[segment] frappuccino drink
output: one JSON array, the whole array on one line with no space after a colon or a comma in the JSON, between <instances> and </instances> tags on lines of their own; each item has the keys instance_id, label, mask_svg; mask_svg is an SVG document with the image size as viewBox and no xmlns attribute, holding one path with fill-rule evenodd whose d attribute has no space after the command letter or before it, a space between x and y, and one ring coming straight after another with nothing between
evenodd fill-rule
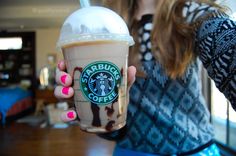
<instances>
[{"instance_id":1,"label":"frappuccino drink","mask_svg":"<svg viewBox=\"0 0 236 156\"><path fill-rule=\"evenodd\" d=\"M65 21L62 27L57 46L63 53L64 58L66 62L68 73L73 77L73 87L75 92L74 97L75 108L79 118L78 117L79 124L81 129L89 132L93 132L97 133L102 132L108 132L122 128L126 123L127 104L128 100L127 87L127 66L129 46L133 45L133 40L129 33L127 26L121 17L114 12L106 8L93 6L85 6L71 14Z\"/></svg>"}]
</instances>

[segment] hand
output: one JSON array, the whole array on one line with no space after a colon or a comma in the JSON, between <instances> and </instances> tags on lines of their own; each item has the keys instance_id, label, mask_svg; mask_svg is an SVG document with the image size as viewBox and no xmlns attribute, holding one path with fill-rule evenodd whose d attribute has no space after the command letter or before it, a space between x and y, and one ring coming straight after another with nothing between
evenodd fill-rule
<instances>
[{"instance_id":1,"label":"hand","mask_svg":"<svg viewBox=\"0 0 236 156\"><path fill-rule=\"evenodd\" d=\"M54 95L59 99L66 99L70 98L74 95L74 91L72 87L71 86L72 82L72 78L68 73L64 72L66 68L65 62L64 61L60 61L58 64L58 69L56 73L56 78L55 78L58 85L55 89L54 91ZM128 69L128 93L130 89L130 88L133 84L135 80L136 70L137 69L133 66L129 66ZM73 110L67 110L61 114L61 119L65 122L75 120L76 116L77 116L75 111Z\"/></svg>"}]
</instances>

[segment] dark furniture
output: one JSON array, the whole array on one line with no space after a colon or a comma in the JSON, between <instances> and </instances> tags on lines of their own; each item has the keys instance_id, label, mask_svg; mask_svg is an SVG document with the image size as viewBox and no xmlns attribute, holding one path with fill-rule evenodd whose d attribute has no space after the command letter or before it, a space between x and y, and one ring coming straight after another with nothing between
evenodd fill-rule
<instances>
[{"instance_id":1,"label":"dark furniture","mask_svg":"<svg viewBox=\"0 0 236 156\"><path fill-rule=\"evenodd\" d=\"M0 32L0 40L7 39L18 38L22 39L22 47L18 49L0 49L0 87L4 87L14 85L21 84L25 85L28 89L33 91L35 87L36 83L35 68L35 32ZM0 44L4 44L5 43L0 43ZM11 43L14 44L16 43Z\"/></svg>"},{"instance_id":2,"label":"dark furniture","mask_svg":"<svg viewBox=\"0 0 236 156\"><path fill-rule=\"evenodd\" d=\"M9 91L9 95L4 95L5 102L2 101L0 104L0 108L4 108L7 103L11 107L4 109L4 113L6 114L7 119L16 119L27 114L24 112L30 112L27 110L33 110L36 84L35 59L35 32L0 32L0 89L4 90L5 89ZM14 89L20 89L30 92L30 96L24 96L24 98L19 98L14 103L11 99L19 95L13 95L10 90L14 91ZM2 115L1 112L3 113L3 110L0 112L0 116ZM6 97L10 97L8 101ZM8 103L11 101L13 103Z\"/></svg>"},{"instance_id":3,"label":"dark furniture","mask_svg":"<svg viewBox=\"0 0 236 156\"><path fill-rule=\"evenodd\" d=\"M37 100L41 99L46 104L53 103L57 103L58 101L58 100L54 95L54 91L52 90L47 89L41 90L37 89L35 92L35 96Z\"/></svg>"},{"instance_id":4,"label":"dark furniture","mask_svg":"<svg viewBox=\"0 0 236 156\"><path fill-rule=\"evenodd\" d=\"M48 127L44 128L30 126L23 124L13 124L0 129L0 136L1 140L0 147L0 155L3 156L111 156L114 146L114 142L108 141L104 139L98 137L97 135L88 133L81 131L79 127L75 125L64 129L56 129Z\"/></svg>"}]
</instances>

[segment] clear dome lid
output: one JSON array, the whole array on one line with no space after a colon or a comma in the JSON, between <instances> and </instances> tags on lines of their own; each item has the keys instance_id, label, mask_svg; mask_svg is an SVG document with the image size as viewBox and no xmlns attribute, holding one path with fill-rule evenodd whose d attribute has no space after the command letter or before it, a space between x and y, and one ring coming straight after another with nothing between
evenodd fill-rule
<instances>
[{"instance_id":1,"label":"clear dome lid","mask_svg":"<svg viewBox=\"0 0 236 156\"><path fill-rule=\"evenodd\" d=\"M89 6L77 10L70 15L65 21L61 29L60 35L57 44L57 48L60 49L65 46L69 45L83 42L104 41L121 41L126 42L130 46L134 44L133 38L130 36L129 31L125 22L124 21L118 14L111 10L103 7L93 6Z\"/></svg>"}]
</instances>

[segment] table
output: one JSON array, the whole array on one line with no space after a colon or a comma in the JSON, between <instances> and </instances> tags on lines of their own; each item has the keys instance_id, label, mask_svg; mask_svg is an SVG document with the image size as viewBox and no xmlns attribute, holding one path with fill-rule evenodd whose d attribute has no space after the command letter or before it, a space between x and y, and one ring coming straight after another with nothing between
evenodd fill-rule
<instances>
[{"instance_id":1,"label":"table","mask_svg":"<svg viewBox=\"0 0 236 156\"><path fill-rule=\"evenodd\" d=\"M0 147L0 155L3 156L111 156L115 143L110 141L105 140L101 138L94 134L84 132L80 130L78 126L74 125L70 125L67 129L56 129L48 127L44 128L34 127L28 125L15 123L4 128L0 128L0 136L1 140Z\"/></svg>"}]
</instances>

